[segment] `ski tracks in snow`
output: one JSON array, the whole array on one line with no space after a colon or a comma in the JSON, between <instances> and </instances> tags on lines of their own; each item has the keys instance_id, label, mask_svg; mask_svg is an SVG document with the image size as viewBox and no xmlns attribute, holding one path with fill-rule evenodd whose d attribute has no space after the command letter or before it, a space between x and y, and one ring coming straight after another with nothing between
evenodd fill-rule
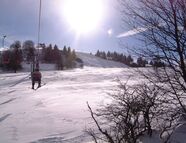
<instances>
[{"instance_id":1,"label":"ski tracks in snow","mask_svg":"<svg viewBox=\"0 0 186 143\"><path fill-rule=\"evenodd\" d=\"M98 106L98 103L104 103L108 102L105 97L108 91L118 86L117 85L116 79L120 78L125 81L131 73L131 70L120 68L92 68L86 67L83 69L77 69L65 71L48 71L42 72L42 82L47 83L46 85L36 91L31 89L31 82L27 73L16 76L18 74L7 75L3 75L4 80L0 85L0 109L2 112L0 115L1 124L0 129L2 136L0 134L0 143L1 141L1 137L4 137L4 140L11 143L27 142L36 143L80 143L89 142L89 137L83 133L84 128L90 125L90 118L86 103L88 101L94 109Z\"/></svg>"}]
</instances>

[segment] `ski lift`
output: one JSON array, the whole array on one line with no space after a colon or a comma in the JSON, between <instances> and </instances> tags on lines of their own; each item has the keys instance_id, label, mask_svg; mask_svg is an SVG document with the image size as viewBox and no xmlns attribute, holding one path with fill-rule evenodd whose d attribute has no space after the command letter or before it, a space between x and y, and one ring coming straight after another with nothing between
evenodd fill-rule
<instances>
[{"instance_id":1,"label":"ski lift","mask_svg":"<svg viewBox=\"0 0 186 143\"><path fill-rule=\"evenodd\" d=\"M41 3L42 5L41 1L42 0L40 0L39 9L39 15L38 30L38 37L37 46L36 53L34 55L33 61L31 67L31 74L34 70L35 72L35 69L39 70L40 69L39 62L39 56L40 52L39 54L40 42L40 31L41 27L40 29L41 25Z\"/></svg>"},{"instance_id":2,"label":"ski lift","mask_svg":"<svg viewBox=\"0 0 186 143\"><path fill-rule=\"evenodd\" d=\"M41 13L41 0L40 1L39 12L39 16L38 31L38 36L37 47L36 51L35 51L32 59L31 70L32 87L33 90L34 88L35 81L36 82L38 82L38 87L42 86L41 85L41 73L39 72L40 68L39 63L39 51L40 43L39 45L40 39L40 29ZM36 75L38 75L40 76L36 78Z\"/></svg>"}]
</instances>

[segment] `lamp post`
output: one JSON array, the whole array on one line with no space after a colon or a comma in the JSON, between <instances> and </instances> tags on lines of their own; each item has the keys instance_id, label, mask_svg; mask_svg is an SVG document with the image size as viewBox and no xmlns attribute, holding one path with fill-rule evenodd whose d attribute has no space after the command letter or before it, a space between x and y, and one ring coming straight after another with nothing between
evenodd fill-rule
<instances>
[{"instance_id":1,"label":"lamp post","mask_svg":"<svg viewBox=\"0 0 186 143\"><path fill-rule=\"evenodd\" d=\"M2 39L2 48L4 48L4 43L6 36L5 34Z\"/></svg>"}]
</instances>

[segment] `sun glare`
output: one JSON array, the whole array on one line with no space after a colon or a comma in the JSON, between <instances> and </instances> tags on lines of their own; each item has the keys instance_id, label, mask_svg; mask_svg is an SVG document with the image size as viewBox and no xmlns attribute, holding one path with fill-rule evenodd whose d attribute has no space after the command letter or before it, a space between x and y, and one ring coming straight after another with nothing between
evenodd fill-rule
<instances>
[{"instance_id":1,"label":"sun glare","mask_svg":"<svg viewBox=\"0 0 186 143\"><path fill-rule=\"evenodd\" d=\"M66 0L64 4L64 15L71 29L75 30L78 34L87 33L97 30L100 24L103 17L103 7L102 0Z\"/></svg>"},{"instance_id":2,"label":"sun glare","mask_svg":"<svg viewBox=\"0 0 186 143\"><path fill-rule=\"evenodd\" d=\"M110 28L107 32L109 36L112 36L113 32L112 28L111 30Z\"/></svg>"}]
</instances>

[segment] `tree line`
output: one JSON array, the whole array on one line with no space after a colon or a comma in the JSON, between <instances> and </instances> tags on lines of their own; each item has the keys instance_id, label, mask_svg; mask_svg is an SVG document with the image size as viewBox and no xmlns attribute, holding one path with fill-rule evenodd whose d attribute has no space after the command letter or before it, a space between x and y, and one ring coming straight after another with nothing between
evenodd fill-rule
<instances>
[{"instance_id":1,"label":"tree line","mask_svg":"<svg viewBox=\"0 0 186 143\"><path fill-rule=\"evenodd\" d=\"M115 61L120 62L127 65L131 67L147 67L145 66L150 65L154 67L162 67L166 65L161 61L162 60L158 57L156 57L152 59L149 61L142 57L138 57L136 61L136 63L134 59L130 54L127 56L122 53L112 52L108 51L107 53L104 51L100 51L98 50L95 55L96 56L107 60L111 60Z\"/></svg>"},{"instance_id":2,"label":"tree line","mask_svg":"<svg viewBox=\"0 0 186 143\"><path fill-rule=\"evenodd\" d=\"M72 50L71 47L68 47L64 46L63 49L58 48L58 46L56 45L52 46L52 44L49 44L47 47L46 44L40 44L39 48L36 47L34 42L30 40L25 40L22 45L20 41L14 41L16 42L12 43L8 49L1 52L0 55L0 67L4 70L12 70L15 72L20 69L22 68L22 63L25 62L28 64L34 61L36 56L40 57L39 58L39 61L43 63L49 63L56 64L56 68L59 70L67 69L70 68L74 68L76 65L75 59L77 58L75 50Z\"/></svg>"},{"instance_id":3,"label":"tree line","mask_svg":"<svg viewBox=\"0 0 186 143\"><path fill-rule=\"evenodd\" d=\"M74 68L75 66L75 61L77 57L76 54L75 50L73 50L69 47L64 46L62 50L59 49L57 45L53 45L55 46L53 48L51 44L47 46L44 45L46 44L42 44L42 50L41 54L42 56L41 58L42 62L47 63L55 63L57 67L58 70L63 70L65 68Z\"/></svg>"}]
</instances>

